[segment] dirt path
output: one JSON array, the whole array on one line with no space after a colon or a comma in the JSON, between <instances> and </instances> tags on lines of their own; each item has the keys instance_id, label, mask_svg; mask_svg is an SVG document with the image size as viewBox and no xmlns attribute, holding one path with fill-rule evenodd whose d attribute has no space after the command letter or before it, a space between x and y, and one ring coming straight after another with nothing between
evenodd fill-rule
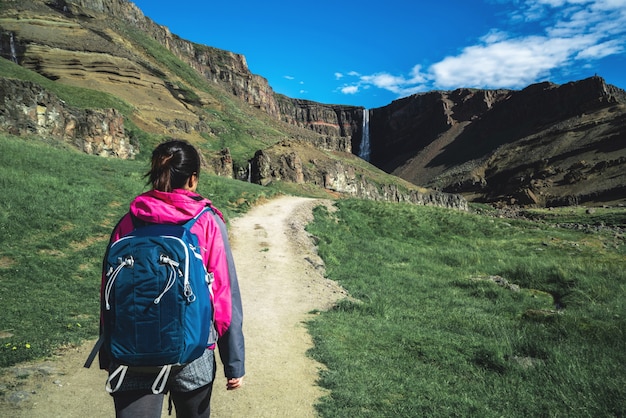
<instances>
[{"instance_id":1,"label":"dirt path","mask_svg":"<svg viewBox=\"0 0 626 418\"><path fill-rule=\"evenodd\" d=\"M246 339L247 371L244 387L236 391L226 391L222 369L219 364L212 404L212 417L315 417L314 403L324 392L315 384L320 366L305 355L312 344L304 324L313 309L326 309L345 294L334 282L324 279L321 273L322 265L307 234L303 228L312 219L311 210L318 204L331 204L325 201L293 197L281 197L254 208L244 216L233 221L230 228L231 242L240 282L244 306L244 331ZM82 366L92 342L80 347L69 348L56 358L41 363L20 365L0 382L0 390L10 402L0 404L0 415L10 417L87 418L113 417L112 401L104 389L105 374L95 366L86 370Z\"/></svg>"}]
</instances>

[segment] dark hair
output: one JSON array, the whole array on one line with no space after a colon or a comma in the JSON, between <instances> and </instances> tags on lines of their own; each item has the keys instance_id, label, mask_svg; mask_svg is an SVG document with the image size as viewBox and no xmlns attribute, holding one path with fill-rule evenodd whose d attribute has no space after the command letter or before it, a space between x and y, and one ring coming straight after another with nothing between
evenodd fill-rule
<instances>
[{"instance_id":1,"label":"dark hair","mask_svg":"<svg viewBox=\"0 0 626 418\"><path fill-rule=\"evenodd\" d=\"M153 189L166 192L169 192L175 189L184 187L190 177L195 174L199 177L200 169L200 157L196 149L189 143L183 140L171 140L162 143L155 148L152 154L151 170L144 176L149 179L148 184L152 185Z\"/></svg>"}]
</instances>

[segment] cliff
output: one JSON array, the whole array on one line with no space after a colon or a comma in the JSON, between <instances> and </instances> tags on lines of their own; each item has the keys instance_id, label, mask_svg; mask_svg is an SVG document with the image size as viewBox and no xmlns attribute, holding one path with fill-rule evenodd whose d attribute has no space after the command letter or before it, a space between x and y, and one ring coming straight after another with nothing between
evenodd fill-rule
<instances>
[{"instance_id":1,"label":"cliff","mask_svg":"<svg viewBox=\"0 0 626 418\"><path fill-rule=\"evenodd\" d=\"M281 120L289 124L310 130L329 138L336 138L340 145L330 148L347 152L352 152L352 139L360 139L362 132L362 119L363 108L359 107L338 105L328 105L310 101L289 98L283 95L276 95L278 105L279 113Z\"/></svg>"},{"instance_id":2,"label":"cliff","mask_svg":"<svg viewBox=\"0 0 626 418\"><path fill-rule=\"evenodd\" d=\"M30 82L0 78L0 129L11 134L20 136L29 135L36 135L60 140L68 143L89 154L122 158L132 158L136 151L136 147L131 143L124 130L124 117L114 109L80 109L67 106L62 100L35 84Z\"/></svg>"},{"instance_id":3,"label":"cliff","mask_svg":"<svg viewBox=\"0 0 626 418\"><path fill-rule=\"evenodd\" d=\"M468 202L459 195L422 188L398 178L390 182L385 173L374 169L354 155L337 155L317 148L308 143L290 141L277 144L265 150L259 150L251 161L251 181L258 184L267 185L274 181L286 181L291 183L316 185L334 194L372 200L379 200L427 205L463 210L468 210Z\"/></svg>"},{"instance_id":4,"label":"cliff","mask_svg":"<svg viewBox=\"0 0 626 418\"><path fill-rule=\"evenodd\" d=\"M431 144L433 140L447 133L456 133L464 126L479 118L493 107L495 103L505 100L512 93L506 90L491 91L468 89L460 89L450 92L437 91L413 95L393 102L387 106L371 110L370 119L370 131L371 163L391 173L419 151Z\"/></svg>"},{"instance_id":5,"label":"cliff","mask_svg":"<svg viewBox=\"0 0 626 418\"><path fill-rule=\"evenodd\" d=\"M556 205L586 203L624 202L626 197L624 193L626 152L626 92L614 86L607 85L602 78L595 76L587 79L562 85L539 83L518 91L499 90L493 91L461 89L450 92L431 92L407 97L382 108L372 110L370 118L370 143L374 165L414 183L454 193L461 193L471 200L536 205Z\"/></svg>"},{"instance_id":6,"label":"cliff","mask_svg":"<svg viewBox=\"0 0 626 418\"><path fill-rule=\"evenodd\" d=\"M162 45L209 81L219 84L226 90L250 105L263 111L272 117L296 126L307 128L328 138L351 138L356 126L354 121L361 116L355 107L336 105L328 105L286 97L275 93L265 78L251 73L243 55L191 42L171 33L167 27L157 24L145 16L134 4L124 0L57 0L55 7L70 14L94 16L93 12L113 16L138 28ZM329 145L332 149L350 152L346 142L338 139L341 145Z\"/></svg>"}]
</instances>

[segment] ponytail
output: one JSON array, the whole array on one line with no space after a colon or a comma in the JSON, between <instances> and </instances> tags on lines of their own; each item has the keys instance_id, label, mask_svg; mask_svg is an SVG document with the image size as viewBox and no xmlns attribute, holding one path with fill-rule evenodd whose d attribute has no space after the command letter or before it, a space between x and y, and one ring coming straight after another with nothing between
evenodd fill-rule
<instances>
[{"instance_id":1,"label":"ponytail","mask_svg":"<svg viewBox=\"0 0 626 418\"><path fill-rule=\"evenodd\" d=\"M148 184L151 184L153 189L166 192L170 192L175 189L183 188L193 174L199 176L200 170L200 158L198 152L192 145L185 141L181 140L170 140L159 145L155 148L152 154L151 169L145 176L148 180Z\"/></svg>"}]
</instances>

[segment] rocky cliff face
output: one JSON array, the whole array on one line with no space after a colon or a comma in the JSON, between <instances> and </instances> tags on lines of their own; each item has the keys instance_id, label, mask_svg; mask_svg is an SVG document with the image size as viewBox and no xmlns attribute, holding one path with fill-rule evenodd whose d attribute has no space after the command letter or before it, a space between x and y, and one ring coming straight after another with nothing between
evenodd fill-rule
<instances>
[{"instance_id":1,"label":"rocky cliff face","mask_svg":"<svg viewBox=\"0 0 626 418\"><path fill-rule=\"evenodd\" d=\"M281 120L290 124L313 131L329 139L334 138L325 144L317 144L325 149L347 152L352 152L353 140L362 136L362 129L363 108L351 106L333 105L328 105L310 101L289 98L282 95L276 95Z\"/></svg>"},{"instance_id":2,"label":"rocky cliff face","mask_svg":"<svg viewBox=\"0 0 626 418\"><path fill-rule=\"evenodd\" d=\"M69 107L62 101L39 86L30 82L0 78L0 128L4 131L16 135L35 135L55 138L71 144L89 154L122 158L131 158L135 152L135 148L131 143L124 130L124 117L114 109L97 110L89 109L78 109Z\"/></svg>"},{"instance_id":3,"label":"rocky cliff face","mask_svg":"<svg viewBox=\"0 0 626 418\"><path fill-rule=\"evenodd\" d=\"M388 172L392 172L420 151L430 145L433 141L447 132L456 132L462 127L478 119L487 112L497 103L506 100L512 92L505 90L490 91L470 89L459 89L451 92L437 91L414 95L393 102L387 106L371 110L370 119L370 140L372 163Z\"/></svg>"},{"instance_id":4,"label":"rocky cliff face","mask_svg":"<svg viewBox=\"0 0 626 418\"><path fill-rule=\"evenodd\" d=\"M277 180L300 184L313 184L319 186L332 193L347 196L373 200L400 202L443 207L461 210L468 210L468 203L464 198L457 194L446 193L422 188L401 180L392 183L376 179L369 170L364 170L361 164L357 163L357 157L346 155L342 158L328 158L323 151L308 144L290 141L278 144L270 148L258 151L251 162L251 172L250 181L258 184L265 185Z\"/></svg>"},{"instance_id":5,"label":"rocky cliff face","mask_svg":"<svg viewBox=\"0 0 626 418\"><path fill-rule=\"evenodd\" d=\"M209 80L222 85L225 89L254 107L261 109L275 118L300 127L304 127L327 137L337 138L346 137L351 139L354 132L358 131L359 108L337 105L328 105L286 97L275 93L265 78L251 73L243 55L191 42L171 33L167 27L156 24L148 18L133 4L125 0L56 0L56 7L70 13L79 14L100 13L114 16L132 24L146 33ZM344 145L330 146L336 150L351 151Z\"/></svg>"},{"instance_id":6,"label":"rocky cliff face","mask_svg":"<svg viewBox=\"0 0 626 418\"><path fill-rule=\"evenodd\" d=\"M388 106L373 110L370 116L372 163L411 182L456 193L462 193L472 199L493 202L547 205L576 203L623 202L626 198L623 186L626 182L623 168L626 157L626 92L606 84L600 76L561 85L542 83L530 86L520 91L490 91L462 89L451 92L432 92L408 97L394 102Z\"/></svg>"},{"instance_id":7,"label":"rocky cliff face","mask_svg":"<svg viewBox=\"0 0 626 418\"><path fill-rule=\"evenodd\" d=\"M273 92L266 79L249 71L246 60L243 55L191 42L171 33L167 27L158 24L146 17L136 5L126 0L57 0L50 3L52 6L66 14L78 16L95 17L99 15L108 15L132 25L154 39L209 80L221 84L229 91L251 105L263 109L269 114L277 117L278 111Z\"/></svg>"}]
</instances>

